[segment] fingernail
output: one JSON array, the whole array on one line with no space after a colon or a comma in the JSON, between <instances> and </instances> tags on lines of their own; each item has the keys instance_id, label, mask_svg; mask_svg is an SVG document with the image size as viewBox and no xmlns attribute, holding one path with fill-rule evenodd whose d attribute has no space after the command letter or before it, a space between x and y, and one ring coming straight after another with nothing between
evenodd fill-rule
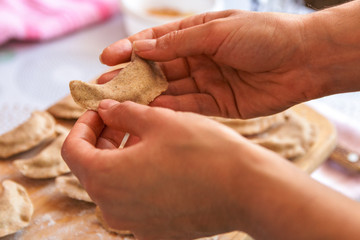
<instances>
[{"instance_id":1,"label":"fingernail","mask_svg":"<svg viewBox=\"0 0 360 240\"><path fill-rule=\"evenodd\" d=\"M138 52L145 51L153 50L155 48L156 44L156 39L148 39L146 40L140 40L134 41L133 45L133 49Z\"/></svg>"},{"instance_id":2,"label":"fingernail","mask_svg":"<svg viewBox=\"0 0 360 240\"><path fill-rule=\"evenodd\" d=\"M120 103L114 100L108 99L104 99L106 100L102 100L99 105L99 109L100 108L105 110L110 108L115 105L119 104Z\"/></svg>"},{"instance_id":3,"label":"fingernail","mask_svg":"<svg viewBox=\"0 0 360 240\"><path fill-rule=\"evenodd\" d=\"M104 64L102 57L102 52L99 57L99 61L103 64Z\"/></svg>"}]
</instances>

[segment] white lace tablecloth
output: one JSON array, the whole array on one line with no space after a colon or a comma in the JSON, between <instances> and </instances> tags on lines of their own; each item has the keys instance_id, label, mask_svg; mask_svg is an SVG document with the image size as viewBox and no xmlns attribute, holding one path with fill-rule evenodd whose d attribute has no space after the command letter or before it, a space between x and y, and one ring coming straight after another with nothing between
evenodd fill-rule
<instances>
[{"instance_id":1,"label":"white lace tablecloth","mask_svg":"<svg viewBox=\"0 0 360 240\"><path fill-rule=\"evenodd\" d=\"M70 80L77 79L86 81L92 79L107 69L97 59L103 48L121 38L126 37L121 14L104 23L89 27L76 33L49 42L37 43L30 43L12 42L4 46L0 46L0 135L27 119L32 111L37 109L43 110L69 93L68 84ZM339 168L331 162L327 162L312 174L314 178L354 199L360 199L360 177L358 173L349 173ZM351 93L332 96L312 102L313 106L326 105L333 114L352 121L354 126L360 126L360 93ZM225 0L226 8L236 8L248 10L254 9L261 11L279 11L283 10L289 12L304 13L313 11L304 6L301 0L290 1L286 0Z\"/></svg>"}]
</instances>

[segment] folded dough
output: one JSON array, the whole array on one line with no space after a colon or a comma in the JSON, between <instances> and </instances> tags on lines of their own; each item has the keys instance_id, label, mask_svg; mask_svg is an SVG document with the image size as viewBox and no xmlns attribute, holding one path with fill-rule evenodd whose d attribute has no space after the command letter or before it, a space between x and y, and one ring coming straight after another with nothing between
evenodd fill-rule
<instances>
[{"instance_id":1,"label":"folded dough","mask_svg":"<svg viewBox=\"0 0 360 240\"><path fill-rule=\"evenodd\" d=\"M29 225L33 212L33 205L24 187L10 180L6 180L2 182L3 190L0 196L0 237L2 237L14 233L19 230Z\"/></svg>"},{"instance_id":2,"label":"folded dough","mask_svg":"<svg viewBox=\"0 0 360 240\"><path fill-rule=\"evenodd\" d=\"M234 119L218 117L210 117L210 119L212 119L229 127L236 131L240 134L244 136L247 136L260 133L265 131L272 127L282 124L286 121L287 116L287 112L284 112L280 113L268 116L244 120L242 119Z\"/></svg>"},{"instance_id":3,"label":"folded dough","mask_svg":"<svg viewBox=\"0 0 360 240\"><path fill-rule=\"evenodd\" d=\"M61 176L57 177L55 181L56 187L60 192L67 196L71 198L88 202L93 202L86 191L82 186L79 181L74 175L69 175L71 176Z\"/></svg>"},{"instance_id":4,"label":"folded dough","mask_svg":"<svg viewBox=\"0 0 360 240\"><path fill-rule=\"evenodd\" d=\"M61 155L61 149L67 135L68 134L61 134L48 146L36 156L30 159L23 159L14 161L14 166L25 176L36 179L51 178L70 172L70 170L63 159Z\"/></svg>"},{"instance_id":5,"label":"folded dough","mask_svg":"<svg viewBox=\"0 0 360 240\"><path fill-rule=\"evenodd\" d=\"M64 119L78 119L86 110L74 102L73 98L69 95L59 101L55 104L50 107L47 111L52 115L57 118Z\"/></svg>"},{"instance_id":6,"label":"folded dough","mask_svg":"<svg viewBox=\"0 0 360 240\"><path fill-rule=\"evenodd\" d=\"M288 111L287 121L280 125L272 127L267 131L255 135L250 138L251 141L264 147L275 152L284 157L291 160L301 156L305 155L312 145L314 141L316 134L314 127L310 123L300 116L294 112Z\"/></svg>"},{"instance_id":7,"label":"folded dough","mask_svg":"<svg viewBox=\"0 0 360 240\"><path fill-rule=\"evenodd\" d=\"M168 83L160 67L157 63L143 59L135 55L134 56L132 62L129 64L122 70L110 81L104 84L93 84L80 81L72 81L69 83L71 94L75 102L84 108L88 109L97 110L100 101L104 99L112 99L121 102L129 100L142 104L147 105L168 88Z\"/></svg>"},{"instance_id":8,"label":"folded dough","mask_svg":"<svg viewBox=\"0 0 360 240\"><path fill-rule=\"evenodd\" d=\"M35 111L28 120L14 129L0 136L0 158L7 158L11 156L28 150L36 146L45 140L55 135L55 120L49 113L45 112Z\"/></svg>"},{"instance_id":9,"label":"folded dough","mask_svg":"<svg viewBox=\"0 0 360 240\"><path fill-rule=\"evenodd\" d=\"M275 152L284 157L291 160L304 155L310 148L314 141L316 133L311 124L296 113L291 110L287 110L287 111L273 115L245 120L239 119L232 119L216 117L209 117L212 119L229 127L250 140L255 143Z\"/></svg>"}]
</instances>

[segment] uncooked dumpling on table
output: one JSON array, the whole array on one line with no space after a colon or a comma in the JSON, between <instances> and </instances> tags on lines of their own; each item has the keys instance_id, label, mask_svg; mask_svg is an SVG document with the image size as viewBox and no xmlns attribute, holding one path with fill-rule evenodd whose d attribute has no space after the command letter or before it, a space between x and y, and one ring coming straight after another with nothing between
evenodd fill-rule
<instances>
[{"instance_id":1,"label":"uncooked dumpling on table","mask_svg":"<svg viewBox=\"0 0 360 240\"><path fill-rule=\"evenodd\" d=\"M50 107L47 111L55 117L57 118L64 119L77 119L87 110L75 103L70 94Z\"/></svg>"},{"instance_id":2,"label":"uncooked dumpling on table","mask_svg":"<svg viewBox=\"0 0 360 240\"><path fill-rule=\"evenodd\" d=\"M261 133L275 126L281 125L282 124L286 121L287 117L287 112L282 112L280 113L268 116L249 119L243 120L245 119L236 119L217 117L210 117L211 119L223 124L231 128L240 134L240 135L247 136Z\"/></svg>"},{"instance_id":3,"label":"uncooked dumpling on table","mask_svg":"<svg viewBox=\"0 0 360 240\"><path fill-rule=\"evenodd\" d=\"M88 202L93 202L88 194L81 184L79 180L73 175L69 175L71 176L60 176L56 178L55 183L57 189L63 194L71 198Z\"/></svg>"},{"instance_id":4,"label":"uncooked dumpling on table","mask_svg":"<svg viewBox=\"0 0 360 240\"><path fill-rule=\"evenodd\" d=\"M14 161L14 166L25 176L31 178L37 179L52 178L70 172L70 170L61 155L61 148L66 138L67 134L61 134L35 157L28 159L22 159Z\"/></svg>"},{"instance_id":5,"label":"uncooked dumpling on table","mask_svg":"<svg viewBox=\"0 0 360 240\"><path fill-rule=\"evenodd\" d=\"M53 116L46 112L35 111L28 120L12 130L0 136L0 158L7 158L14 155L31 149L39 144L43 141L52 137L55 136L55 120Z\"/></svg>"},{"instance_id":6,"label":"uncooked dumpling on table","mask_svg":"<svg viewBox=\"0 0 360 240\"><path fill-rule=\"evenodd\" d=\"M292 110L288 110L277 114L245 120L214 117L210 117L210 118L231 128L240 134L251 140L253 142L277 153L283 157L289 159L294 159L305 155L306 153L312 145L314 141L316 133L315 130L309 122L304 119Z\"/></svg>"},{"instance_id":7,"label":"uncooked dumpling on table","mask_svg":"<svg viewBox=\"0 0 360 240\"><path fill-rule=\"evenodd\" d=\"M19 184L14 182L10 180L6 180L1 183L3 188L0 197L0 237L2 237L16 232L29 225L33 212L33 205L24 187Z\"/></svg>"},{"instance_id":8,"label":"uncooked dumpling on table","mask_svg":"<svg viewBox=\"0 0 360 240\"><path fill-rule=\"evenodd\" d=\"M253 142L271 150L288 159L294 159L301 156L305 155L312 145L316 136L316 132L312 125L307 121L296 113L292 111L288 111L288 119L285 123L272 128L262 133L253 136L249 139Z\"/></svg>"}]
</instances>

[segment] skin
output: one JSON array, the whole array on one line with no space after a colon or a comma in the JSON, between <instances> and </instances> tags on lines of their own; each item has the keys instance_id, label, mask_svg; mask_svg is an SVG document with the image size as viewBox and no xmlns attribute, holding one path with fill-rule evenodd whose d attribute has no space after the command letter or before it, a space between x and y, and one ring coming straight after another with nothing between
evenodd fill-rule
<instances>
[{"instance_id":1,"label":"skin","mask_svg":"<svg viewBox=\"0 0 360 240\"><path fill-rule=\"evenodd\" d=\"M185 111L191 111L203 114L245 118L274 113L303 101L334 93L359 90L360 46L359 16L360 0L345 5L305 16L237 11L227 11L191 17L179 22L153 28L117 42L105 49L101 56L102 63L115 65L129 60L133 49L144 58L160 61L170 84L168 91L154 100L151 107L128 102L120 103L109 100L102 101L97 112L87 111L75 124L63 146L62 156L104 214L105 219L112 228L132 230L138 239L190 239L235 230L245 231L257 239L360 239L360 229L357 225L360 221L359 204L317 183L286 160L271 152L251 143L228 128L206 118ZM124 149L118 149L125 131L132 135ZM111 75L105 75L98 79L100 83L108 81Z\"/></svg>"},{"instance_id":2,"label":"skin","mask_svg":"<svg viewBox=\"0 0 360 240\"><path fill-rule=\"evenodd\" d=\"M166 107L175 110L198 112L207 115L218 115L229 117L248 118L276 113L298 103L336 93L360 90L357 80L360 75L356 70L360 63L360 48L358 41L360 34L353 31L360 23L358 18L344 19L354 7L349 6L360 5L356 2L348 6L306 15L294 15L274 13L258 13L233 10L199 15L177 22L146 30L128 38L119 41L106 48L100 57L103 63L113 65L129 60L133 49L140 57L160 62L170 84L168 91L154 101L151 105ZM110 80L112 76L106 75L99 79L100 84Z\"/></svg>"}]
</instances>

